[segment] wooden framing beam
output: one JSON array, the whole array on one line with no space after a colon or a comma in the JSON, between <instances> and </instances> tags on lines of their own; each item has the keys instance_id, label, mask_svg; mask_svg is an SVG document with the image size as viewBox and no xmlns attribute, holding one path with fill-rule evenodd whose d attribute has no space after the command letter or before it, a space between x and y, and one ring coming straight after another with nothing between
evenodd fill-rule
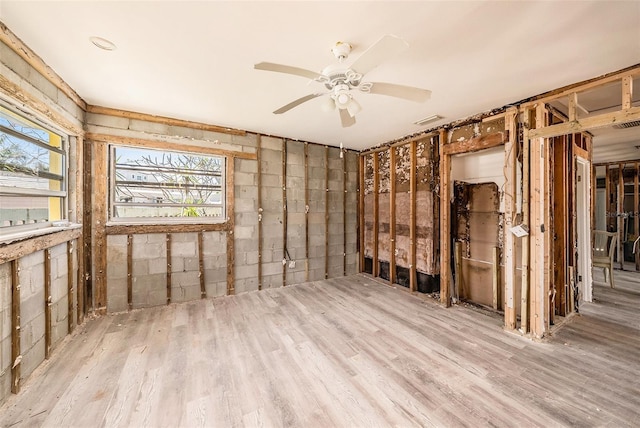
<instances>
[{"instance_id":1,"label":"wooden framing beam","mask_svg":"<svg viewBox=\"0 0 640 428\"><path fill-rule=\"evenodd\" d=\"M504 173L506 180L504 194L505 215L504 242L504 261L505 269L503 305L504 311L504 327L508 330L515 330L516 324L515 291L516 267L516 240L514 235L510 231L514 224L516 218L517 208L517 169L516 158L517 142L516 138L517 134L517 110L514 108L508 110L505 116L505 130L509 136L508 140L505 144L505 169Z\"/></svg>"},{"instance_id":2,"label":"wooden framing beam","mask_svg":"<svg viewBox=\"0 0 640 428\"><path fill-rule=\"evenodd\" d=\"M632 107L628 109L587 117L577 120L544 127L528 131L528 135L530 139L539 138L549 138L557 136L582 132L609 126L613 124L622 124L634 121L640 120L640 107Z\"/></svg>"},{"instance_id":3,"label":"wooden framing beam","mask_svg":"<svg viewBox=\"0 0 640 428\"><path fill-rule=\"evenodd\" d=\"M309 282L309 259L310 255L309 246L309 201L310 197L309 186L309 166L308 157L309 159L308 143L304 143L304 175L305 197L305 281Z\"/></svg>"},{"instance_id":4,"label":"wooden framing beam","mask_svg":"<svg viewBox=\"0 0 640 428\"><path fill-rule=\"evenodd\" d=\"M390 240L389 263L389 282L391 286L396 282L396 258L395 254L396 248L396 173L396 147L391 147L389 150L389 177L390 183L389 192L389 236Z\"/></svg>"},{"instance_id":5,"label":"wooden framing beam","mask_svg":"<svg viewBox=\"0 0 640 428\"><path fill-rule=\"evenodd\" d=\"M231 295L235 294L235 235L235 211L234 207L235 195L235 186L234 182L235 174L235 158L227 158L226 165L226 181L225 185L226 193L226 205L227 225L228 229L226 242L227 252L227 294Z\"/></svg>"},{"instance_id":6,"label":"wooden framing beam","mask_svg":"<svg viewBox=\"0 0 640 428\"><path fill-rule=\"evenodd\" d=\"M522 239L522 258L521 263L522 267L521 280L521 325L520 330L523 335L529 332L529 294L530 290L529 283L529 277L530 265L529 261L530 243L530 235L525 235ZM524 138L523 143L522 178L522 223L530 228L530 209L529 205L530 197L530 176L531 172L530 163L530 139ZM525 122L525 129L531 126L530 115L530 110L527 109L522 112Z\"/></svg>"},{"instance_id":7,"label":"wooden framing beam","mask_svg":"<svg viewBox=\"0 0 640 428\"><path fill-rule=\"evenodd\" d=\"M128 308L130 311L133 307L132 300L133 302L133 271L132 273L133 265L133 235L129 234L127 237L127 296ZM167 267L169 270L170 263L169 259Z\"/></svg>"},{"instance_id":8,"label":"wooden framing beam","mask_svg":"<svg viewBox=\"0 0 640 428\"><path fill-rule=\"evenodd\" d=\"M640 163L635 161L634 166L635 170L634 179L634 231L637 236L640 236ZM640 250L636 249L635 264L636 271L640 271ZM595 180L593 186L595 189Z\"/></svg>"},{"instance_id":9,"label":"wooden framing beam","mask_svg":"<svg viewBox=\"0 0 640 428\"><path fill-rule=\"evenodd\" d=\"M287 197L287 140L283 138L282 143L281 155L282 161L282 171L281 175L282 179L282 215L283 237L283 257L282 280L283 287L287 285L288 254L287 246L288 230L288 220Z\"/></svg>"},{"instance_id":10,"label":"wooden framing beam","mask_svg":"<svg viewBox=\"0 0 640 428\"><path fill-rule=\"evenodd\" d=\"M263 268L262 264L263 250L263 244L262 240L263 234L263 227L262 188L262 136L257 134L257 146L256 151L257 159L257 197L258 223L257 227L258 259L257 276L258 286L258 290L262 290L263 282ZM306 148L307 146L305 142L305 158L306 156ZM306 174L306 166L305 168L305 176ZM305 181L305 187L306 185L306 179Z\"/></svg>"},{"instance_id":11,"label":"wooden framing beam","mask_svg":"<svg viewBox=\"0 0 640 428\"><path fill-rule=\"evenodd\" d=\"M622 109L627 110L631 109L632 105L633 93L633 78L631 75L627 75L622 78Z\"/></svg>"},{"instance_id":12,"label":"wooden framing beam","mask_svg":"<svg viewBox=\"0 0 640 428\"><path fill-rule=\"evenodd\" d=\"M50 251L48 248L43 251L44 255L44 295L45 329L45 359L49 359L51 352L51 307L52 303L51 286L51 258Z\"/></svg>"},{"instance_id":13,"label":"wooden framing beam","mask_svg":"<svg viewBox=\"0 0 640 428\"><path fill-rule=\"evenodd\" d=\"M324 277L326 280L329 276L329 222L330 218L329 203L329 147L325 145L325 153L324 157L325 173L324 181L325 187L325 196L324 200L325 204L325 272Z\"/></svg>"},{"instance_id":14,"label":"wooden framing beam","mask_svg":"<svg viewBox=\"0 0 640 428\"><path fill-rule=\"evenodd\" d=\"M176 142L166 137L166 140L161 140L145 139L130 137L96 133L86 133L85 138L100 144L111 144L140 147L152 148L164 150L175 150ZM223 156L230 158L250 159L254 161L257 157L256 153L245 152L212 148L189 144L184 144L180 143L180 150L182 151Z\"/></svg>"},{"instance_id":15,"label":"wooden framing beam","mask_svg":"<svg viewBox=\"0 0 640 428\"><path fill-rule=\"evenodd\" d=\"M21 328L20 305L20 283L19 274L20 268L18 259L14 259L10 261L11 271L11 296L12 301L11 312L11 360L12 364L11 369L11 392L15 394L20 393L21 381L21 343L20 332Z\"/></svg>"},{"instance_id":16,"label":"wooden framing beam","mask_svg":"<svg viewBox=\"0 0 640 428\"><path fill-rule=\"evenodd\" d=\"M166 273L166 299L167 305L171 303L172 297L172 254L171 250L172 244L171 246L172 240L171 233L166 233L166 266L167 264Z\"/></svg>"},{"instance_id":17,"label":"wooden framing beam","mask_svg":"<svg viewBox=\"0 0 640 428\"><path fill-rule=\"evenodd\" d=\"M201 298L203 299L207 297L205 278L204 257L204 232L197 232L198 248L199 270L198 274L201 294Z\"/></svg>"},{"instance_id":18,"label":"wooden framing beam","mask_svg":"<svg viewBox=\"0 0 640 428\"><path fill-rule=\"evenodd\" d=\"M578 95L575 91L568 96L568 120L571 122L578 120L577 110L578 106Z\"/></svg>"},{"instance_id":19,"label":"wooden framing beam","mask_svg":"<svg viewBox=\"0 0 640 428\"><path fill-rule=\"evenodd\" d=\"M503 132L498 132L482 136L473 137L467 140L445 144L441 143L442 147L441 154L446 155L451 155L464 153L468 153L499 146L503 144L510 139L507 130Z\"/></svg>"},{"instance_id":20,"label":"wooden framing beam","mask_svg":"<svg viewBox=\"0 0 640 428\"><path fill-rule=\"evenodd\" d=\"M440 132L439 142L440 160L440 250L440 295L441 303L448 307L451 305L451 237L452 239L450 220L451 211L450 200L451 160L451 155L445 152L445 147L447 139L447 130L443 129Z\"/></svg>"},{"instance_id":21,"label":"wooden framing beam","mask_svg":"<svg viewBox=\"0 0 640 428\"><path fill-rule=\"evenodd\" d=\"M228 228L227 222L221 223L206 223L172 224L110 224L106 226L105 231L106 235L129 235L142 234L165 233L192 233L218 231L226 231Z\"/></svg>"},{"instance_id":22,"label":"wooden framing beam","mask_svg":"<svg viewBox=\"0 0 640 428\"><path fill-rule=\"evenodd\" d=\"M49 234L5 244L0 246L0 264L2 264L25 256L34 252L40 251L80 237L82 233L81 228L73 228Z\"/></svg>"},{"instance_id":23,"label":"wooden framing beam","mask_svg":"<svg viewBox=\"0 0 640 428\"><path fill-rule=\"evenodd\" d=\"M93 256L92 243L93 235L92 231L93 227L93 216L91 206L93 191L92 166L92 143L84 138L83 143L83 164L82 168L83 174L83 184L82 217L82 257L79 261L83 266L84 273L78 286L82 294L82 314L87 314L89 310L93 308L93 290L92 283L93 273L92 269L93 263Z\"/></svg>"},{"instance_id":24,"label":"wooden framing beam","mask_svg":"<svg viewBox=\"0 0 640 428\"><path fill-rule=\"evenodd\" d=\"M621 270L624 270L624 242L625 236L623 236L624 232L624 217L621 215L624 211L624 198L625 194L624 187L624 175L625 163L619 163L618 176L618 187L617 210L617 233L618 237L617 242L617 259Z\"/></svg>"},{"instance_id":25,"label":"wooden framing beam","mask_svg":"<svg viewBox=\"0 0 640 428\"><path fill-rule=\"evenodd\" d=\"M246 131L197 122L183 120L162 116L158 116L142 113L115 109L106 107L91 105L87 105L85 110L89 113L143 121L155 123L159 123L164 125L189 128L211 132L221 133L240 136L246 135Z\"/></svg>"},{"instance_id":26,"label":"wooden framing beam","mask_svg":"<svg viewBox=\"0 0 640 428\"><path fill-rule=\"evenodd\" d=\"M342 200L343 214L342 218L343 226L343 276L347 276L347 255L346 257L347 249L347 187L348 175L346 163L346 154L341 147L340 152L340 156L342 160L343 184L343 196Z\"/></svg>"},{"instance_id":27,"label":"wooden framing beam","mask_svg":"<svg viewBox=\"0 0 640 428\"><path fill-rule=\"evenodd\" d=\"M359 272L364 272L365 250L365 205L364 201L365 197L365 155L360 154L359 157L359 167L358 171L359 181L358 210L358 217L359 261Z\"/></svg>"},{"instance_id":28,"label":"wooden framing beam","mask_svg":"<svg viewBox=\"0 0 640 428\"><path fill-rule=\"evenodd\" d=\"M93 275L93 285L94 311L101 313L106 312L107 292L106 276L107 258L107 247L106 230L105 225L108 218L107 198L108 174L108 146L105 144L93 144L93 150L91 175L93 182L92 187L93 193L89 202L92 213L92 229Z\"/></svg>"},{"instance_id":29,"label":"wooden framing beam","mask_svg":"<svg viewBox=\"0 0 640 428\"><path fill-rule=\"evenodd\" d=\"M373 201L373 249L372 272L373 277L379 277L378 245L379 229L379 153L377 152L373 154L373 194L374 194Z\"/></svg>"},{"instance_id":30,"label":"wooden framing beam","mask_svg":"<svg viewBox=\"0 0 640 428\"><path fill-rule=\"evenodd\" d=\"M409 283L410 292L415 292L417 288L416 254L416 212L417 180L417 154L416 156L417 141L415 140L410 143L410 168L409 181L410 191L409 236L410 243L409 256Z\"/></svg>"},{"instance_id":31,"label":"wooden framing beam","mask_svg":"<svg viewBox=\"0 0 640 428\"><path fill-rule=\"evenodd\" d=\"M74 315L75 311L79 305L76 304L76 299L77 293L74 293L74 277L77 278L77 275L74 276L74 255L75 251L74 248L78 245L73 243L76 241L68 241L66 246L67 264L67 307L68 311L67 322L68 334L72 333L74 329L74 322L76 318ZM79 270L79 263L78 268Z\"/></svg>"}]
</instances>

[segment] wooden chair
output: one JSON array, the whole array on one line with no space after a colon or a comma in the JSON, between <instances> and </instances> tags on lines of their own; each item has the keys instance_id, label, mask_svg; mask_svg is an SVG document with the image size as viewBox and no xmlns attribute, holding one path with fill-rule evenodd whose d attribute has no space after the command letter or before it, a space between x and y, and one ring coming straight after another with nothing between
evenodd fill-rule
<instances>
[{"instance_id":1,"label":"wooden chair","mask_svg":"<svg viewBox=\"0 0 640 428\"><path fill-rule=\"evenodd\" d=\"M605 276L605 282L607 282L607 276L611 288L615 288L613 276L613 260L615 251L617 236L617 232L610 232L599 230L593 230L593 249L592 266L603 268Z\"/></svg>"}]
</instances>

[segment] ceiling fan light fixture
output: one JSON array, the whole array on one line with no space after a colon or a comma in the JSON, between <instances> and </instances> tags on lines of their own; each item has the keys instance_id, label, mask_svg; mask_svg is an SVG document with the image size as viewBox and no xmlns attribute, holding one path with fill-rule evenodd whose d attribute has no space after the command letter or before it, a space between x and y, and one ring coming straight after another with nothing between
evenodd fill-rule
<instances>
[{"instance_id":1,"label":"ceiling fan light fixture","mask_svg":"<svg viewBox=\"0 0 640 428\"><path fill-rule=\"evenodd\" d=\"M336 106L334 99L331 97L325 97L321 105L321 109L326 112L330 112L335 110Z\"/></svg>"},{"instance_id":2,"label":"ceiling fan light fixture","mask_svg":"<svg viewBox=\"0 0 640 428\"><path fill-rule=\"evenodd\" d=\"M335 45L331 50L331 51L337 59L341 62L346 59L351 51L352 47L349 43L338 41Z\"/></svg>"},{"instance_id":3,"label":"ceiling fan light fixture","mask_svg":"<svg viewBox=\"0 0 640 428\"><path fill-rule=\"evenodd\" d=\"M355 99L351 98L350 102L348 103L346 108L350 116L353 117L361 111L361 107L360 105Z\"/></svg>"}]
</instances>

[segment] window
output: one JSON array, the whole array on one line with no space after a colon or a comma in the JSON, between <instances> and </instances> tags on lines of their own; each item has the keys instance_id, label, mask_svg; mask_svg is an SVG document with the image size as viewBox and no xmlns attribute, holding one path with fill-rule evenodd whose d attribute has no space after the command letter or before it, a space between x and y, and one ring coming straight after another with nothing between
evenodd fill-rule
<instances>
[{"instance_id":1,"label":"window","mask_svg":"<svg viewBox=\"0 0 640 428\"><path fill-rule=\"evenodd\" d=\"M64 208L66 194L66 166L65 141L62 136L22 117L5 108L0 105L0 234L20 228L27 229L50 226L51 222L65 219Z\"/></svg>"},{"instance_id":2,"label":"window","mask_svg":"<svg viewBox=\"0 0 640 428\"><path fill-rule=\"evenodd\" d=\"M224 183L225 157L201 154L119 146L112 146L110 154L110 176L111 180L110 203L110 220L115 221L142 221L146 220L181 221L200 221L216 222L225 220L225 206Z\"/></svg>"}]
</instances>

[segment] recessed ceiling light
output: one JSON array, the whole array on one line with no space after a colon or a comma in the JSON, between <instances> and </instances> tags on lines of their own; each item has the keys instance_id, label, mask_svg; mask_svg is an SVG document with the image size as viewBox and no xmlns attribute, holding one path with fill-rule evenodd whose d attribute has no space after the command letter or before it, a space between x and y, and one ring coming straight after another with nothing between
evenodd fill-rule
<instances>
[{"instance_id":1,"label":"recessed ceiling light","mask_svg":"<svg viewBox=\"0 0 640 428\"><path fill-rule=\"evenodd\" d=\"M95 46L101 49L109 51L112 51L116 49L116 45L112 42L104 38L95 36L93 36L89 38L89 39Z\"/></svg>"}]
</instances>

